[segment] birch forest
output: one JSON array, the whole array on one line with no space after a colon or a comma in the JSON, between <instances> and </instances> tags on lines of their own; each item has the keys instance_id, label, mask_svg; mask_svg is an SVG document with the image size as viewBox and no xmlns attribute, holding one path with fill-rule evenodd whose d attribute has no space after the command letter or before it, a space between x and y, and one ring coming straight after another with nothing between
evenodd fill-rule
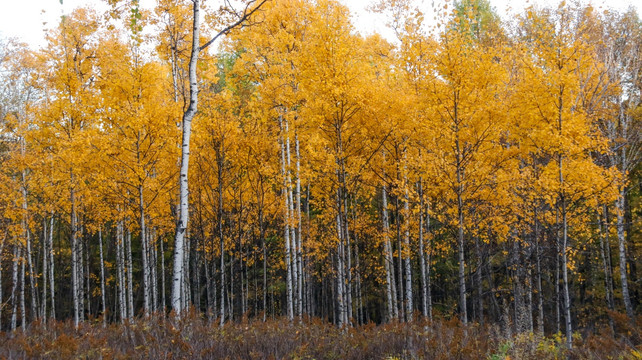
<instances>
[{"instance_id":1,"label":"birch forest","mask_svg":"<svg viewBox=\"0 0 642 360\"><path fill-rule=\"evenodd\" d=\"M634 8L616 11L576 1L548 6L534 4L512 18L503 18L488 0L456 0L435 5L436 16L429 19L412 0L373 0L370 11L385 19L395 38L360 34L347 7L336 0L250 0L240 1L156 0L154 9L144 8L135 0L104 0L105 12L79 7L46 31L46 45L37 50L8 37L0 40L0 339L1 357L32 357L249 358L359 358L408 358L527 358L642 358L642 166L642 22ZM155 353L149 333L160 330L167 352ZM429 353L446 343L447 332L461 353ZM251 338L258 343L233 353L216 352ZM128 353L108 337L119 332L134 352ZM104 342L84 352L85 332ZM228 345L206 348L208 336ZM279 350L258 350L270 338Z\"/></svg>"}]
</instances>

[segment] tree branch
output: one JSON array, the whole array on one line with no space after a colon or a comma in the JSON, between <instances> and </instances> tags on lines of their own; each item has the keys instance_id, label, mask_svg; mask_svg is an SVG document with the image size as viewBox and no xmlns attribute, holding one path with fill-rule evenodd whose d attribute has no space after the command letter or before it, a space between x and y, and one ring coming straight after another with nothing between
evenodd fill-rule
<instances>
[{"instance_id":1,"label":"tree branch","mask_svg":"<svg viewBox=\"0 0 642 360\"><path fill-rule=\"evenodd\" d=\"M226 27L218 33L211 39L203 45L199 47L199 51L204 50L217 40L220 36L225 35L231 31L231 30L240 25L244 22L263 6L268 0L261 0L259 4L250 11L247 10L250 4L246 8L243 13L243 14L237 21L230 25Z\"/></svg>"}]
</instances>

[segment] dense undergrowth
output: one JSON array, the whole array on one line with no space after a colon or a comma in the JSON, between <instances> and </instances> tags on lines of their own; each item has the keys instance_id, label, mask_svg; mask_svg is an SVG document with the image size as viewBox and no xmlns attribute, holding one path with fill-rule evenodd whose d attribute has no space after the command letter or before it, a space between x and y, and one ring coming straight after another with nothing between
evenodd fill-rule
<instances>
[{"instance_id":1,"label":"dense undergrowth","mask_svg":"<svg viewBox=\"0 0 642 360\"><path fill-rule=\"evenodd\" d=\"M464 326L456 320L444 321L363 325L342 330L320 319L307 319L290 323L285 319L269 319L265 322L253 320L229 323L222 327L194 315L187 316L180 320L157 317L138 319L131 323L103 325L99 320L81 323L76 330L71 321L47 323L33 323L27 329L0 333L0 359L36 358L59 359L123 359L127 358L154 359L493 359L642 359L640 320L635 327L615 314L615 334L607 328L594 333L577 334L573 350L566 349L562 335L543 337L532 333L509 336L497 327L484 327L477 325Z\"/></svg>"}]
</instances>

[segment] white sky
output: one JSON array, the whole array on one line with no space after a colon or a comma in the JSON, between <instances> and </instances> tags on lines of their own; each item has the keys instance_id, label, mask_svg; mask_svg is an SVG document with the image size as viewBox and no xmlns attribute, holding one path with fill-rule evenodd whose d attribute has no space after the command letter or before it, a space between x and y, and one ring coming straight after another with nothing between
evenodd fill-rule
<instances>
[{"instance_id":1,"label":"white sky","mask_svg":"<svg viewBox=\"0 0 642 360\"><path fill-rule=\"evenodd\" d=\"M0 0L0 37L15 37L35 48L43 46L45 42L43 32L45 28L54 26L62 14L66 14L75 8L81 6L91 6L99 10L107 8L104 0L63 0L62 6L59 0ZM366 11L366 7L375 0L339 0L350 7L356 28L363 33L379 32L390 39L392 32L385 27L386 20L378 15L374 15ZM506 18L512 14L521 12L524 8L534 3L544 5L557 5L560 0L537 0L525 1L491 0L491 4L502 17ZM624 10L630 6L634 6L640 15L641 5L631 0L592 0L592 4L597 7L606 5L617 10ZM433 5L442 5L450 0L415 0L420 9L424 12L426 20L430 21L433 17ZM151 7L155 4L156 0L141 0L141 6L146 7Z\"/></svg>"}]
</instances>

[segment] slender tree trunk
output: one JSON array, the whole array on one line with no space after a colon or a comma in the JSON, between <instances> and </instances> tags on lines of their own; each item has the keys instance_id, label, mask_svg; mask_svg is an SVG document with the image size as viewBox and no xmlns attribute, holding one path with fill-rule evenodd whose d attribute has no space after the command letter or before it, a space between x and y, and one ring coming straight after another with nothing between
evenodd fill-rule
<instances>
[{"instance_id":1,"label":"slender tree trunk","mask_svg":"<svg viewBox=\"0 0 642 360\"><path fill-rule=\"evenodd\" d=\"M338 238L337 251L337 292L336 296L337 310L337 324L340 328L346 325L345 317L345 276L344 271L345 269L343 259L344 261L344 243L342 227L343 228L342 220L340 195L340 191L337 191L337 208L339 212L336 219L337 223Z\"/></svg>"},{"instance_id":2,"label":"slender tree trunk","mask_svg":"<svg viewBox=\"0 0 642 360\"><path fill-rule=\"evenodd\" d=\"M389 234L389 224L388 207L386 186L385 183L382 187L382 212L383 224L384 246L384 265L386 272L386 288L388 311L388 317L394 319L398 319L398 309L396 301L397 297L395 280L393 256Z\"/></svg>"},{"instance_id":3,"label":"slender tree trunk","mask_svg":"<svg viewBox=\"0 0 642 360\"><path fill-rule=\"evenodd\" d=\"M50 284L49 288L51 301L51 306L50 317L55 320L56 319L55 296L55 292L54 263L53 237L54 225L54 214L52 210L50 221L50 230L48 236L48 242L49 246L48 250L49 260L49 280Z\"/></svg>"},{"instance_id":4,"label":"slender tree trunk","mask_svg":"<svg viewBox=\"0 0 642 360\"><path fill-rule=\"evenodd\" d=\"M301 318L303 311L303 283L302 248L302 227L301 204L301 184L300 161L300 150L298 133L295 132L296 171L296 206L297 226L296 249L296 260L299 277L298 276L297 293L297 302L298 306L297 311L297 315Z\"/></svg>"},{"instance_id":5,"label":"slender tree trunk","mask_svg":"<svg viewBox=\"0 0 642 360\"><path fill-rule=\"evenodd\" d=\"M572 325L569 286L567 258L568 248L568 232L567 211L567 207L564 189L563 164L562 155L560 154L558 158L559 168L559 179L561 191L561 204L562 226L562 247L561 251L563 286L564 305L565 325L567 341L567 346L572 349Z\"/></svg>"},{"instance_id":6,"label":"slender tree trunk","mask_svg":"<svg viewBox=\"0 0 642 360\"><path fill-rule=\"evenodd\" d=\"M25 294L25 263L24 259L21 259L20 264L20 303L21 323L21 327L23 334L26 330L26 317Z\"/></svg>"},{"instance_id":7,"label":"slender tree trunk","mask_svg":"<svg viewBox=\"0 0 642 360\"><path fill-rule=\"evenodd\" d=\"M411 263L410 231L410 225L411 227L410 219L411 215L409 205L409 197L408 182L405 163L404 166L404 192L405 190L404 199L404 247L403 252L405 272L405 300L407 321L410 322L413 320L413 312L414 308L413 303L412 280Z\"/></svg>"},{"instance_id":8,"label":"slender tree trunk","mask_svg":"<svg viewBox=\"0 0 642 360\"><path fill-rule=\"evenodd\" d=\"M458 249L458 256L459 270L458 274L459 282L459 302L462 322L466 325L468 321L466 295L465 272L464 234L464 215L463 192L462 160L462 156L459 139L459 129L457 125L456 132L457 132L456 145L456 151L457 159L456 170L457 190L456 188L457 198L458 226L458 235L457 239ZM455 106L455 117L457 122L457 106Z\"/></svg>"},{"instance_id":9,"label":"slender tree trunk","mask_svg":"<svg viewBox=\"0 0 642 360\"><path fill-rule=\"evenodd\" d=\"M3 294L2 279L3 266L2 265L2 257L7 234L6 230L3 236L1 241L0 239L0 304L4 304ZM2 331L2 311L4 307L4 305L0 305L0 331Z\"/></svg>"},{"instance_id":10,"label":"slender tree trunk","mask_svg":"<svg viewBox=\"0 0 642 360\"><path fill-rule=\"evenodd\" d=\"M344 259L346 267L346 286L345 290L346 298L346 323L351 323L353 318L352 284L352 252L351 250L352 246L351 239L349 231L348 218L348 214L347 197L344 197L344 207L343 218L342 223L344 231L344 242L345 246L344 249L346 257Z\"/></svg>"},{"instance_id":11,"label":"slender tree trunk","mask_svg":"<svg viewBox=\"0 0 642 360\"><path fill-rule=\"evenodd\" d=\"M185 312L189 307L192 302L191 299L191 281L189 269L190 262L191 246L191 242L189 236L189 230L187 230L185 235L184 244L185 249L184 253L183 266L183 282L181 288L182 293L180 297L182 299L182 303L181 307Z\"/></svg>"},{"instance_id":12,"label":"slender tree trunk","mask_svg":"<svg viewBox=\"0 0 642 360\"><path fill-rule=\"evenodd\" d=\"M263 214L263 192L259 204L259 231L262 248L263 262L263 322L267 321L266 320L267 314L267 251L265 238L265 234Z\"/></svg>"},{"instance_id":13,"label":"slender tree trunk","mask_svg":"<svg viewBox=\"0 0 642 360\"><path fill-rule=\"evenodd\" d=\"M86 300L86 305L83 305L81 315L81 319L83 322L86 314L91 315L91 282L89 256L89 244L84 236L83 237L81 252L81 255L83 255L84 263L83 271L81 281L84 279L85 286L83 289L83 293L81 299L83 299L83 304Z\"/></svg>"},{"instance_id":14,"label":"slender tree trunk","mask_svg":"<svg viewBox=\"0 0 642 360\"><path fill-rule=\"evenodd\" d=\"M560 234L559 209L560 208L556 208L555 211L555 317L556 333L560 332L562 328L562 324L560 306L561 301L562 301L560 293L560 270L561 256L562 258L560 247L561 243Z\"/></svg>"},{"instance_id":15,"label":"slender tree trunk","mask_svg":"<svg viewBox=\"0 0 642 360\"><path fill-rule=\"evenodd\" d=\"M482 269L483 269L484 261L479 239L479 236L475 236L475 247L476 255L478 259L477 269L475 271L475 275L477 288L478 316L478 320L480 325L484 325L484 317L483 294Z\"/></svg>"},{"instance_id":16,"label":"slender tree trunk","mask_svg":"<svg viewBox=\"0 0 642 360\"><path fill-rule=\"evenodd\" d=\"M227 292L228 310L228 319L233 322L234 309L234 305L233 301L234 297L234 254L233 249L230 249L229 254L229 288Z\"/></svg>"},{"instance_id":17,"label":"slender tree trunk","mask_svg":"<svg viewBox=\"0 0 642 360\"><path fill-rule=\"evenodd\" d=\"M159 242L160 243L161 265L161 308L163 316L165 316L166 308L166 294L165 263L164 240L161 238Z\"/></svg>"},{"instance_id":18,"label":"slender tree trunk","mask_svg":"<svg viewBox=\"0 0 642 360\"><path fill-rule=\"evenodd\" d=\"M2 277L3 268L2 263L2 257L6 240L7 232L6 230L0 242L0 304L4 304L3 294ZM2 311L4 307L4 305L0 305L0 331L2 331Z\"/></svg>"},{"instance_id":19,"label":"slender tree trunk","mask_svg":"<svg viewBox=\"0 0 642 360\"><path fill-rule=\"evenodd\" d=\"M85 307L85 289L84 278L85 280L84 271L84 230L82 224L80 224L79 229L79 234L77 243L78 263L78 271L77 273L78 277L77 281L78 287L78 299L79 307L78 311L79 321L84 321Z\"/></svg>"},{"instance_id":20,"label":"slender tree trunk","mask_svg":"<svg viewBox=\"0 0 642 360\"><path fill-rule=\"evenodd\" d=\"M218 232L220 251L220 284L221 288L220 309L220 321L219 325L222 327L225 321L225 293L226 295L225 286L225 246L223 230L223 213L224 215L223 202L223 165L224 161L223 156L224 155L221 149L217 147L216 156L217 163L218 197L218 206L217 210L218 220Z\"/></svg>"},{"instance_id":21,"label":"slender tree trunk","mask_svg":"<svg viewBox=\"0 0 642 360\"><path fill-rule=\"evenodd\" d=\"M78 258L77 229L76 206L75 192L73 188L70 191L71 213L70 217L71 231L71 244L72 266L72 289L73 311L74 326L78 328L79 318L79 298L78 269ZM72 180L73 178L73 172L72 174Z\"/></svg>"},{"instance_id":22,"label":"slender tree trunk","mask_svg":"<svg viewBox=\"0 0 642 360\"><path fill-rule=\"evenodd\" d=\"M182 288L184 281L184 266L183 261L185 257L185 234L187 230L189 205L188 196L188 175L190 148L191 124L197 110L198 96L197 65L199 53L200 25L200 0L193 0L193 19L191 52L189 64L190 101L188 107L183 116L182 123L182 150L179 182L180 194L179 219L176 230L175 242L173 275L172 288L172 308L179 317L183 310L182 304L184 303Z\"/></svg>"},{"instance_id":23,"label":"slender tree trunk","mask_svg":"<svg viewBox=\"0 0 642 360\"><path fill-rule=\"evenodd\" d=\"M285 146L286 146L285 134L282 135L281 144L281 174L283 178L283 187L282 192L284 199L284 231L285 253L286 277L286 285L287 299L286 308L288 320L292 321L294 316L293 299L293 292L292 283L293 279L291 260L290 233L290 202L287 176L286 173L287 169L286 168L287 162ZM283 133L284 133L283 119L279 117L279 122Z\"/></svg>"},{"instance_id":24,"label":"slender tree trunk","mask_svg":"<svg viewBox=\"0 0 642 360\"><path fill-rule=\"evenodd\" d=\"M29 227L28 205L26 183L26 176L23 170L22 175L23 187L22 185L23 205L23 209L24 213L23 218L23 230L25 238L29 274L31 305L31 312L32 318L37 316L37 305L36 303L37 295L35 287L35 275L33 263L31 241L31 233Z\"/></svg>"},{"instance_id":25,"label":"slender tree trunk","mask_svg":"<svg viewBox=\"0 0 642 360\"><path fill-rule=\"evenodd\" d=\"M422 179L420 178L417 185L419 196L419 231L418 238L419 246L420 268L421 291L422 297L422 314L424 319L429 318L428 307L428 295L426 271L426 262L424 244L424 207L425 209L422 183Z\"/></svg>"},{"instance_id":26,"label":"slender tree trunk","mask_svg":"<svg viewBox=\"0 0 642 360\"><path fill-rule=\"evenodd\" d=\"M126 299L127 288L125 274L124 237L123 221L118 219L116 233L116 259L118 283L118 301L120 313L120 318L122 323L128 318L127 314Z\"/></svg>"},{"instance_id":27,"label":"slender tree trunk","mask_svg":"<svg viewBox=\"0 0 642 360\"><path fill-rule=\"evenodd\" d=\"M616 207L617 232L618 240L618 247L620 270L620 277L622 289L622 296L627 315L630 319L634 319L634 312L630 297L628 284L627 267L626 242L624 213L625 211L625 190L623 186L615 203Z\"/></svg>"},{"instance_id":28,"label":"slender tree trunk","mask_svg":"<svg viewBox=\"0 0 642 360\"><path fill-rule=\"evenodd\" d=\"M293 312L298 313L299 304L298 303L298 284L299 278L297 262L297 234L298 226L292 223L295 221L295 203L293 193L291 175L291 150L289 124L288 120L286 118L282 118L284 130L285 148L285 169L286 185L288 201L288 220L290 231L290 245L291 261L290 263L292 276L291 281L293 303Z\"/></svg>"},{"instance_id":29,"label":"slender tree trunk","mask_svg":"<svg viewBox=\"0 0 642 360\"><path fill-rule=\"evenodd\" d=\"M138 186L139 196L139 218L140 234L143 275L143 310L145 317L149 317L150 305L150 273L148 255L148 245L147 230L145 220L145 206L143 188L142 184Z\"/></svg>"},{"instance_id":30,"label":"slender tree trunk","mask_svg":"<svg viewBox=\"0 0 642 360\"><path fill-rule=\"evenodd\" d=\"M29 229L27 227L26 240L27 252L27 256L29 275L30 294L31 302L31 316L33 320L38 314L37 298L38 298L35 285L36 279L35 280L36 274L34 270L32 250L31 241L31 237Z\"/></svg>"},{"instance_id":31,"label":"slender tree trunk","mask_svg":"<svg viewBox=\"0 0 642 360\"><path fill-rule=\"evenodd\" d=\"M41 298L40 315L45 325L46 325L47 321L47 316L46 312L47 304L47 296L48 256L48 245L47 238L48 240L47 229L47 220L45 215L43 222L43 226L42 249L42 273L43 284L41 292ZM1 243L0 246L0 260L2 255ZM1 295L0 297L0 305L2 302ZM0 284L2 283L0 278ZM1 272L1 265L0 270ZM1 319L1 313L0 316ZM0 326L1 329L1 323Z\"/></svg>"},{"instance_id":32,"label":"slender tree trunk","mask_svg":"<svg viewBox=\"0 0 642 360\"><path fill-rule=\"evenodd\" d=\"M127 286L128 290L127 294L128 314L128 319L132 319L135 315L134 311L133 292L133 266L132 262L131 239L131 232L127 228L125 238L125 245L126 247L125 252L127 265L126 263Z\"/></svg>"},{"instance_id":33,"label":"slender tree trunk","mask_svg":"<svg viewBox=\"0 0 642 360\"><path fill-rule=\"evenodd\" d=\"M537 292L538 314L538 333L542 336L544 333L544 309L543 302L542 285L541 252L539 230L539 221L537 216L537 212L535 209L535 219L534 223L535 231L536 261L537 281Z\"/></svg>"},{"instance_id":34,"label":"slender tree trunk","mask_svg":"<svg viewBox=\"0 0 642 360\"><path fill-rule=\"evenodd\" d=\"M563 285L564 307L567 342L568 347L572 349L572 325L570 299L568 272L567 257L568 241L568 229L566 209L566 205L564 200L562 200L562 229L563 233L562 244L562 267Z\"/></svg>"},{"instance_id":35,"label":"slender tree trunk","mask_svg":"<svg viewBox=\"0 0 642 360\"><path fill-rule=\"evenodd\" d=\"M602 262L604 276L605 294L605 300L607 307L610 311L614 311L614 305L612 289L609 285L613 283L610 278L611 274L606 257L606 248L605 243L608 243L609 239L607 223L608 219L606 215L606 206L603 206L604 211L601 215L599 208L596 212L598 217L598 221L600 233L598 236L599 237L600 255ZM614 331L614 324L612 318L609 313L609 325L612 331Z\"/></svg>"},{"instance_id":36,"label":"slender tree trunk","mask_svg":"<svg viewBox=\"0 0 642 360\"><path fill-rule=\"evenodd\" d=\"M102 310L103 326L106 326L107 314L106 310L105 291L105 273L104 266L103 245L102 230L100 227L98 233L99 237L99 241L100 263L100 274L101 278L100 278Z\"/></svg>"},{"instance_id":37,"label":"slender tree trunk","mask_svg":"<svg viewBox=\"0 0 642 360\"><path fill-rule=\"evenodd\" d=\"M462 323L467 324L468 318L467 313L466 296L465 273L464 241L464 227L463 204L461 193L459 190L457 195L458 201L458 251L459 271L458 275L459 279L459 294L461 317Z\"/></svg>"},{"instance_id":38,"label":"slender tree trunk","mask_svg":"<svg viewBox=\"0 0 642 360\"><path fill-rule=\"evenodd\" d=\"M204 258L204 269L206 280L207 304L207 314L208 322L211 322L213 320L215 308L214 303L214 286L212 276L210 270L210 261L208 261L208 257L205 246L205 241L203 238L202 245L202 250Z\"/></svg>"},{"instance_id":39,"label":"slender tree trunk","mask_svg":"<svg viewBox=\"0 0 642 360\"><path fill-rule=\"evenodd\" d=\"M399 206L399 197L398 194L395 198L395 219L396 229L397 251L397 274L398 296L399 320L404 321L406 317L405 314L404 287L403 274L404 276L403 265L403 248L401 238L401 218L400 220L401 212ZM397 176L399 173L397 170Z\"/></svg>"},{"instance_id":40,"label":"slender tree trunk","mask_svg":"<svg viewBox=\"0 0 642 360\"><path fill-rule=\"evenodd\" d=\"M18 280L18 264L21 260L21 249L18 245L14 245L13 259L12 264L12 282L11 301L12 305L11 324L11 331L15 331L17 327L17 323L18 301L16 291L19 285Z\"/></svg>"},{"instance_id":41,"label":"slender tree trunk","mask_svg":"<svg viewBox=\"0 0 642 360\"><path fill-rule=\"evenodd\" d=\"M364 324L364 314L363 316L364 309L362 299L361 268L360 264L359 251L359 247L357 242L355 240L355 261L356 269L355 267L356 275L356 284L357 306L357 321L359 325Z\"/></svg>"},{"instance_id":42,"label":"slender tree trunk","mask_svg":"<svg viewBox=\"0 0 642 360\"><path fill-rule=\"evenodd\" d=\"M158 240L156 228L151 228L151 232L149 238L152 241L147 243L151 246L151 265L150 263L151 272L150 277L151 275L152 299L152 311L156 312L158 309L159 298L158 293L158 276L157 272L158 262L158 251L157 244Z\"/></svg>"}]
</instances>

